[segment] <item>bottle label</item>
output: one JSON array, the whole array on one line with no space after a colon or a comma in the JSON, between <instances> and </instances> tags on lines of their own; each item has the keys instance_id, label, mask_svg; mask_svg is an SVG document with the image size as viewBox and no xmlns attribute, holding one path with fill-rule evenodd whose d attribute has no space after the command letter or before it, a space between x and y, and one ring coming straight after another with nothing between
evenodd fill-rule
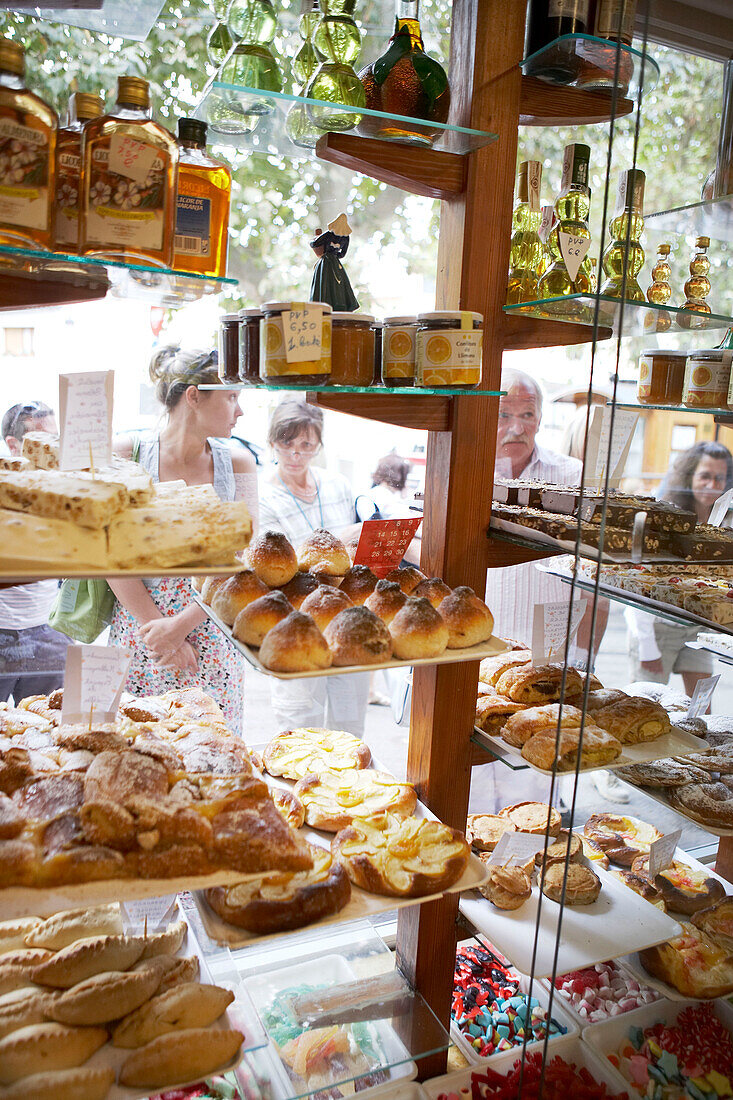
<instances>
[{"instance_id":1,"label":"bottle label","mask_svg":"<svg viewBox=\"0 0 733 1100\"><path fill-rule=\"evenodd\" d=\"M163 246L166 204L166 187L169 159L165 153L150 144L136 141L132 145L145 147L143 153L138 149L130 162L121 164L128 146L119 144L114 137L99 139L92 150L89 176L86 224L86 246L93 248L121 246L128 249L141 248L154 251L162 250ZM148 165L144 179L139 182L141 176L140 163ZM112 166L122 167L124 171L115 171ZM113 143L116 151L113 157Z\"/></svg>"},{"instance_id":2,"label":"bottle label","mask_svg":"<svg viewBox=\"0 0 733 1100\"><path fill-rule=\"evenodd\" d=\"M731 354L723 352L720 360L712 359L701 360L691 356L687 359L683 389L682 404L693 407L721 408L726 404L730 388Z\"/></svg>"},{"instance_id":3,"label":"bottle label","mask_svg":"<svg viewBox=\"0 0 733 1100\"><path fill-rule=\"evenodd\" d=\"M543 244L546 243L550 233L555 223L555 213L552 205L546 205L542 207L542 218L538 233L539 237Z\"/></svg>"},{"instance_id":4,"label":"bottle label","mask_svg":"<svg viewBox=\"0 0 733 1100\"><path fill-rule=\"evenodd\" d=\"M81 160L80 153L65 151L57 155L56 187L54 201L55 218L54 223L54 241L56 247L70 246L76 249L78 245L79 219L79 199Z\"/></svg>"},{"instance_id":5,"label":"bottle label","mask_svg":"<svg viewBox=\"0 0 733 1100\"><path fill-rule=\"evenodd\" d=\"M25 228L47 231L49 227L49 183L50 155L48 135L44 132L23 125L10 118L0 118L0 223Z\"/></svg>"},{"instance_id":6,"label":"bottle label","mask_svg":"<svg viewBox=\"0 0 733 1100\"><path fill-rule=\"evenodd\" d=\"M211 200L196 195L184 194L178 192L177 200L174 251L188 256L209 257L211 253Z\"/></svg>"},{"instance_id":7,"label":"bottle label","mask_svg":"<svg viewBox=\"0 0 733 1100\"><path fill-rule=\"evenodd\" d=\"M542 162L530 161L527 164L527 178L528 200L529 210L532 212L539 212L541 208L540 197L540 193L542 173Z\"/></svg>"},{"instance_id":8,"label":"bottle label","mask_svg":"<svg viewBox=\"0 0 733 1100\"><path fill-rule=\"evenodd\" d=\"M416 328L408 326L389 326L383 330L382 343L382 373L383 379L392 378L413 378L415 373L415 340Z\"/></svg>"},{"instance_id":9,"label":"bottle label","mask_svg":"<svg viewBox=\"0 0 733 1100\"><path fill-rule=\"evenodd\" d=\"M636 11L636 0L600 0L596 13L594 33L597 37L619 38L623 41L631 41L633 36L633 27Z\"/></svg>"},{"instance_id":10,"label":"bottle label","mask_svg":"<svg viewBox=\"0 0 733 1100\"><path fill-rule=\"evenodd\" d=\"M589 0L550 0L548 7L548 15L551 17L568 17L582 22L587 25L589 10Z\"/></svg>"},{"instance_id":11,"label":"bottle label","mask_svg":"<svg viewBox=\"0 0 733 1100\"><path fill-rule=\"evenodd\" d=\"M632 209L639 212L643 211L643 207L645 184L645 175L642 171L626 170L621 173L617 194L617 211L621 212L627 209Z\"/></svg>"},{"instance_id":12,"label":"bottle label","mask_svg":"<svg viewBox=\"0 0 733 1100\"><path fill-rule=\"evenodd\" d=\"M482 330L422 330L417 332L416 347L416 385L421 386L475 386L481 381Z\"/></svg>"},{"instance_id":13,"label":"bottle label","mask_svg":"<svg viewBox=\"0 0 733 1100\"><path fill-rule=\"evenodd\" d=\"M587 185L588 179L588 161L584 150L582 156L579 151L581 147L574 143L567 146L564 152L561 185L561 191L567 191L572 184L578 184Z\"/></svg>"}]
</instances>

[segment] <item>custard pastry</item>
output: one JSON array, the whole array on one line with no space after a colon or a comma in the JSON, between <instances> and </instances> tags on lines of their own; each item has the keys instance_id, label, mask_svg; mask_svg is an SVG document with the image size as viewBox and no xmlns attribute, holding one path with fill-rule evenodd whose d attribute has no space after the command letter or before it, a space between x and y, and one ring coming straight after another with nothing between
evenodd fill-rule
<instances>
[{"instance_id":1,"label":"custard pastry","mask_svg":"<svg viewBox=\"0 0 733 1100\"><path fill-rule=\"evenodd\" d=\"M364 769L371 763L371 752L364 741L347 732L313 728L299 728L286 731L275 736L268 744L263 753L263 763L269 774L297 781L310 773L318 773L324 770L339 771L346 769Z\"/></svg>"},{"instance_id":2,"label":"custard pastry","mask_svg":"<svg viewBox=\"0 0 733 1100\"><path fill-rule=\"evenodd\" d=\"M361 820L383 812L388 812L402 818L410 817L414 813L417 803L417 796L412 785L398 780L389 774L369 769L347 769L338 772L325 771L319 775L309 773L295 785L294 792L304 805L307 824L330 832L338 832L356 819Z\"/></svg>"}]
</instances>

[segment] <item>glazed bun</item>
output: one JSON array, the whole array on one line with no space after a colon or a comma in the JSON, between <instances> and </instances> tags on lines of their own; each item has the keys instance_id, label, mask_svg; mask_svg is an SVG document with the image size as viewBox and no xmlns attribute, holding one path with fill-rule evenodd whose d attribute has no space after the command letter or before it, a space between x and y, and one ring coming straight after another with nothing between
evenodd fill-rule
<instances>
[{"instance_id":1,"label":"glazed bun","mask_svg":"<svg viewBox=\"0 0 733 1100\"><path fill-rule=\"evenodd\" d=\"M398 585L405 595L410 595L419 584L427 579L423 573L415 567L411 566L401 566L388 573L385 579Z\"/></svg>"},{"instance_id":2,"label":"glazed bun","mask_svg":"<svg viewBox=\"0 0 733 1100\"><path fill-rule=\"evenodd\" d=\"M244 570L228 578L211 593L209 604L213 612L221 618L224 623L231 626L239 614L247 605L268 592L268 588L256 575L252 570Z\"/></svg>"},{"instance_id":3,"label":"glazed bun","mask_svg":"<svg viewBox=\"0 0 733 1100\"><path fill-rule=\"evenodd\" d=\"M272 591L252 601L240 612L234 622L232 632L237 640L247 645L259 647L269 631L293 611L293 608L281 591Z\"/></svg>"},{"instance_id":4,"label":"glazed bun","mask_svg":"<svg viewBox=\"0 0 733 1100\"><path fill-rule=\"evenodd\" d=\"M208 576L204 578L204 582L199 591L203 602L210 606L213 595L224 583L229 578L226 576Z\"/></svg>"},{"instance_id":5,"label":"glazed bun","mask_svg":"<svg viewBox=\"0 0 733 1100\"><path fill-rule=\"evenodd\" d=\"M247 553L249 564L260 580L271 587L279 587L289 582L298 573L298 563L294 548L283 533L276 531L268 530L259 534L250 542Z\"/></svg>"},{"instance_id":6,"label":"glazed bun","mask_svg":"<svg viewBox=\"0 0 733 1100\"><path fill-rule=\"evenodd\" d=\"M357 551L361 532L359 531L347 538L344 544L351 561L353 564Z\"/></svg>"},{"instance_id":7,"label":"glazed bun","mask_svg":"<svg viewBox=\"0 0 733 1100\"><path fill-rule=\"evenodd\" d=\"M404 605L407 598L398 585L385 579L378 582L372 594L366 599L364 606L374 613L388 626L398 612Z\"/></svg>"},{"instance_id":8,"label":"glazed bun","mask_svg":"<svg viewBox=\"0 0 733 1100\"><path fill-rule=\"evenodd\" d=\"M296 610L300 609L305 598L319 587L318 581L312 574L305 572L297 572L290 582L281 587L282 593Z\"/></svg>"},{"instance_id":9,"label":"glazed bun","mask_svg":"<svg viewBox=\"0 0 733 1100\"><path fill-rule=\"evenodd\" d=\"M302 613L311 615L319 630L323 632L333 618L346 608L353 606L351 599L338 588L321 585L306 597L301 606Z\"/></svg>"},{"instance_id":10,"label":"glazed bun","mask_svg":"<svg viewBox=\"0 0 733 1100\"><path fill-rule=\"evenodd\" d=\"M449 628L448 648L457 649L469 647L488 640L492 634L494 621L493 616L486 604L468 586L459 586L439 604L438 610Z\"/></svg>"},{"instance_id":11,"label":"glazed bun","mask_svg":"<svg viewBox=\"0 0 733 1100\"><path fill-rule=\"evenodd\" d=\"M362 665L376 664L390 659L392 652L392 643L390 634L382 620L365 607L352 607L340 612L326 628L324 635L333 656L333 664L337 666Z\"/></svg>"},{"instance_id":12,"label":"glazed bun","mask_svg":"<svg viewBox=\"0 0 733 1100\"><path fill-rule=\"evenodd\" d=\"M317 529L299 547L297 557L299 570L341 577L347 573L351 565L351 561L344 545L338 538L325 529Z\"/></svg>"},{"instance_id":13,"label":"glazed bun","mask_svg":"<svg viewBox=\"0 0 733 1100\"><path fill-rule=\"evenodd\" d=\"M368 597L372 594L378 582L376 575L365 565L353 565L344 577L340 586L340 591L346 593L354 605L363 605Z\"/></svg>"},{"instance_id":14,"label":"glazed bun","mask_svg":"<svg viewBox=\"0 0 733 1100\"><path fill-rule=\"evenodd\" d=\"M409 660L436 657L443 653L448 644L449 632L447 624L439 613L425 597L408 597L404 605L393 618L388 629L392 638L393 656L399 659Z\"/></svg>"},{"instance_id":15,"label":"glazed bun","mask_svg":"<svg viewBox=\"0 0 733 1100\"><path fill-rule=\"evenodd\" d=\"M420 582L410 595L417 597L422 597L427 599L436 610L444 598L450 595L452 590L447 586L441 578L437 577L433 577Z\"/></svg>"},{"instance_id":16,"label":"glazed bun","mask_svg":"<svg viewBox=\"0 0 733 1100\"><path fill-rule=\"evenodd\" d=\"M324 638L311 617L298 611L293 611L269 631L262 642L259 655L260 660L265 667L275 672L294 673L327 669L332 665L332 655Z\"/></svg>"}]
</instances>

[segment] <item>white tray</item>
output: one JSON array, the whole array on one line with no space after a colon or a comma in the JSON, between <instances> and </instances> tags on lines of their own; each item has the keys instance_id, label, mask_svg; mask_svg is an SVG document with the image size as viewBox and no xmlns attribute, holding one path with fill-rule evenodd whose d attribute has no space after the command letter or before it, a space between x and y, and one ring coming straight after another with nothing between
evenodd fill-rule
<instances>
[{"instance_id":1,"label":"white tray","mask_svg":"<svg viewBox=\"0 0 733 1100\"><path fill-rule=\"evenodd\" d=\"M564 1010L572 1019L577 1027L582 1031L590 1027L595 1027L606 1021L600 1021L596 1023L591 1023L586 1019L580 1016L575 1007L560 991L556 989L553 1001L553 1009L559 999ZM617 957L612 960L606 960L614 963L623 977L639 980L639 975L623 964ZM550 979L542 979L540 985L549 991ZM613 1019L624 1018L629 1015L632 1010L628 1010L619 1017ZM643 984L653 989L646 980Z\"/></svg>"},{"instance_id":2,"label":"white tray","mask_svg":"<svg viewBox=\"0 0 733 1100\"><path fill-rule=\"evenodd\" d=\"M14 580L20 583L30 583L42 579L74 578L157 577L177 577L223 575L236 573L243 569L243 563L237 559L230 559L222 563L207 565L200 564L179 566L166 568L150 565L143 568L122 569L110 566L104 567L76 564L67 560L54 564L45 562L21 561L0 558L0 580Z\"/></svg>"},{"instance_id":3,"label":"white tray","mask_svg":"<svg viewBox=\"0 0 733 1100\"><path fill-rule=\"evenodd\" d=\"M447 649L439 657L408 660L392 659L374 664L366 665L334 666L321 670L292 673L279 673L266 668L260 661L257 650L240 642L233 637L231 628L224 623L200 597L194 590L193 596L208 616L222 632L233 647L247 660L250 665L265 675L285 680L350 674L358 672L369 672L385 669L476 661L505 652L510 648L506 642L493 636L486 642L463 649Z\"/></svg>"},{"instance_id":4,"label":"white tray","mask_svg":"<svg viewBox=\"0 0 733 1100\"><path fill-rule=\"evenodd\" d=\"M733 650L728 650L717 648L714 645L701 642L689 642L685 643L688 648L704 651L709 653L724 664L733 664Z\"/></svg>"},{"instance_id":5,"label":"white tray","mask_svg":"<svg viewBox=\"0 0 733 1100\"><path fill-rule=\"evenodd\" d=\"M619 776L618 778L629 785L632 789L640 792L645 796L654 801L705 832L718 837L728 837L733 836L733 828L715 826L705 821L697 820L669 802L661 789L641 786ZM705 748L709 749L710 745L706 743Z\"/></svg>"}]
</instances>

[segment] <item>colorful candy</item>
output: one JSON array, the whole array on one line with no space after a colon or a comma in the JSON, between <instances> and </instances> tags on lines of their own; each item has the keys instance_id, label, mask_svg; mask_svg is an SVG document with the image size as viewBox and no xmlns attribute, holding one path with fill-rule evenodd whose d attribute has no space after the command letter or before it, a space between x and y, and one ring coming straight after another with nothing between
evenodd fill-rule
<instances>
[{"instance_id":1,"label":"colorful candy","mask_svg":"<svg viewBox=\"0 0 733 1100\"><path fill-rule=\"evenodd\" d=\"M569 1002L581 1018L589 1023L595 1023L626 1012L659 999L660 994L632 978L625 976L615 963L607 962L569 973L555 979L555 987Z\"/></svg>"},{"instance_id":2,"label":"colorful candy","mask_svg":"<svg viewBox=\"0 0 733 1100\"><path fill-rule=\"evenodd\" d=\"M500 1074L488 1068L472 1074L472 1100L540 1100L571 1100L628 1100L628 1093L611 1094L605 1084L598 1084L588 1070L566 1062L557 1055L548 1062L542 1080L542 1061L540 1053L528 1053L522 1070L520 1061L515 1062L513 1069L506 1075ZM461 1090L461 1094L453 1093L440 1094L438 1100L466 1100L466 1090Z\"/></svg>"}]
</instances>

